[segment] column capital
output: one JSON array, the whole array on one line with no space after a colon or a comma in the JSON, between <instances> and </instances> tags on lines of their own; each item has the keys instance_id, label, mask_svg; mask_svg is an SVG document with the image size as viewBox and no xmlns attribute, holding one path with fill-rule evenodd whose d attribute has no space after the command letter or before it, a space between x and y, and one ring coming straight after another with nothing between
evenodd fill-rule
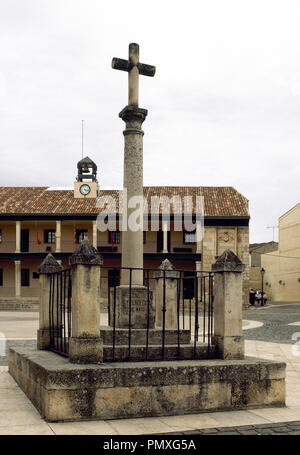
<instances>
[{"instance_id":1,"label":"column capital","mask_svg":"<svg viewBox=\"0 0 300 455\"><path fill-rule=\"evenodd\" d=\"M70 258L70 263L72 266L75 265L98 265L98 266L103 264L103 257L91 243L89 240L84 240L78 247L75 252Z\"/></svg>"},{"instance_id":2,"label":"column capital","mask_svg":"<svg viewBox=\"0 0 300 455\"><path fill-rule=\"evenodd\" d=\"M239 273L243 272L245 267L244 265L238 257L229 249L228 249L224 251L224 252L212 266L212 272L230 272Z\"/></svg>"},{"instance_id":3,"label":"column capital","mask_svg":"<svg viewBox=\"0 0 300 455\"><path fill-rule=\"evenodd\" d=\"M147 109L140 108L136 106L132 105L127 105L119 114L119 116L123 121L128 122L126 121L136 120L140 121L142 123L145 119L148 113Z\"/></svg>"}]
</instances>

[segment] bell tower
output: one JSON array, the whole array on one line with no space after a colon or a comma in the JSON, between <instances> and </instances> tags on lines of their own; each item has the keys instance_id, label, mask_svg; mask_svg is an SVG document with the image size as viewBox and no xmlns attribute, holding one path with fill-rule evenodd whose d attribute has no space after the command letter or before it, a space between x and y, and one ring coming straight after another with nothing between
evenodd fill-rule
<instances>
[{"instance_id":1,"label":"bell tower","mask_svg":"<svg viewBox=\"0 0 300 455\"><path fill-rule=\"evenodd\" d=\"M85 157L77 163L77 168L78 172L77 174L76 181L74 184L74 198L96 198L98 193L99 187L97 180L97 166L89 157Z\"/></svg>"}]
</instances>

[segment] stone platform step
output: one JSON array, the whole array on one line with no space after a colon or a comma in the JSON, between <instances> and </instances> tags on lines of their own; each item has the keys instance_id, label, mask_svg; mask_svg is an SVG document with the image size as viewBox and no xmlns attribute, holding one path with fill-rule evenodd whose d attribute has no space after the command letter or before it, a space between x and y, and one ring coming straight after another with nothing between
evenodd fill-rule
<instances>
[{"instance_id":1,"label":"stone platform step","mask_svg":"<svg viewBox=\"0 0 300 455\"><path fill-rule=\"evenodd\" d=\"M129 359L129 351L128 344L115 346L115 354L113 359L113 345L103 345L103 358L104 362L117 361L124 361L129 360L133 362L138 361L159 361L163 360L167 361L201 359L208 359L214 357L215 351L215 346L210 346L210 349L207 344L198 343L194 354L194 345L191 344L187 345L181 345L178 353L178 345L164 345L164 358L162 355L162 346L154 345L149 345L147 359L146 358L146 345L137 345L131 346L130 355Z\"/></svg>"},{"instance_id":2,"label":"stone platform step","mask_svg":"<svg viewBox=\"0 0 300 455\"><path fill-rule=\"evenodd\" d=\"M39 309L39 299L37 298L25 298L17 299L13 297L4 297L0 298L0 311L22 311L31 310L38 311Z\"/></svg>"},{"instance_id":3,"label":"stone platform step","mask_svg":"<svg viewBox=\"0 0 300 455\"><path fill-rule=\"evenodd\" d=\"M147 329L131 329L131 345L146 345ZM129 333L129 329L115 328L115 345L128 345ZM113 328L106 326L100 326L100 337L104 345L113 345ZM150 329L148 341L149 345L162 345L163 333L161 329ZM178 341L178 331L169 329L165 331L165 345L177 345ZM179 335L180 341L180 345L187 344L191 344L191 334L189 330L180 330Z\"/></svg>"}]
</instances>

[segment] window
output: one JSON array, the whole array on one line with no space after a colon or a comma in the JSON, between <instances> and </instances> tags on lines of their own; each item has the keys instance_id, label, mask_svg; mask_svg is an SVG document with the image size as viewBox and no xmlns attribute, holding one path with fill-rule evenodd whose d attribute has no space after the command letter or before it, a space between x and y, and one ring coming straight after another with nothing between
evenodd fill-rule
<instances>
[{"instance_id":1,"label":"window","mask_svg":"<svg viewBox=\"0 0 300 455\"><path fill-rule=\"evenodd\" d=\"M196 243L196 231L191 231L193 232L188 231L184 231L183 236L183 243L186 244L191 244Z\"/></svg>"},{"instance_id":2,"label":"window","mask_svg":"<svg viewBox=\"0 0 300 455\"><path fill-rule=\"evenodd\" d=\"M184 272L183 285L183 298L186 299L193 299L195 295L194 289L195 287L195 272Z\"/></svg>"},{"instance_id":3,"label":"window","mask_svg":"<svg viewBox=\"0 0 300 455\"><path fill-rule=\"evenodd\" d=\"M32 274L32 278L35 279L39 279L39 275L38 272L33 272Z\"/></svg>"},{"instance_id":4,"label":"window","mask_svg":"<svg viewBox=\"0 0 300 455\"><path fill-rule=\"evenodd\" d=\"M159 252L163 251L163 231L157 231L157 252Z\"/></svg>"},{"instance_id":5,"label":"window","mask_svg":"<svg viewBox=\"0 0 300 455\"><path fill-rule=\"evenodd\" d=\"M88 239L88 230L78 229L76 231L76 235L77 243L81 243L83 241Z\"/></svg>"},{"instance_id":6,"label":"window","mask_svg":"<svg viewBox=\"0 0 300 455\"><path fill-rule=\"evenodd\" d=\"M29 252L29 229L21 229L21 252Z\"/></svg>"},{"instance_id":7,"label":"window","mask_svg":"<svg viewBox=\"0 0 300 455\"><path fill-rule=\"evenodd\" d=\"M120 244L120 231L118 230L114 231L108 231L108 243L110 244L114 243L115 244Z\"/></svg>"},{"instance_id":8,"label":"window","mask_svg":"<svg viewBox=\"0 0 300 455\"><path fill-rule=\"evenodd\" d=\"M30 278L29 269L21 269L21 286L29 286L30 284Z\"/></svg>"},{"instance_id":9,"label":"window","mask_svg":"<svg viewBox=\"0 0 300 455\"><path fill-rule=\"evenodd\" d=\"M0 269L0 286L3 286L3 269Z\"/></svg>"},{"instance_id":10,"label":"window","mask_svg":"<svg viewBox=\"0 0 300 455\"><path fill-rule=\"evenodd\" d=\"M108 286L110 287L119 286L120 284L120 270L114 269L112 270L108 270Z\"/></svg>"},{"instance_id":11,"label":"window","mask_svg":"<svg viewBox=\"0 0 300 455\"><path fill-rule=\"evenodd\" d=\"M2 243L2 229L0 229L0 243Z\"/></svg>"},{"instance_id":12,"label":"window","mask_svg":"<svg viewBox=\"0 0 300 455\"><path fill-rule=\"evenodd\" d=\"M143 231L143 244L146 244L146 232L148 231Z\"/></svg>"},{"instance_id":13,"label":"window","mask_svg":"<svg viewBox=\"0 0 300 455\"><path fill-rule=\"evenodd\" d=\"M51 243L51 244L55 243L55 230L45 230L44 233L44 243Z\"/></svg>"}]
</instances>

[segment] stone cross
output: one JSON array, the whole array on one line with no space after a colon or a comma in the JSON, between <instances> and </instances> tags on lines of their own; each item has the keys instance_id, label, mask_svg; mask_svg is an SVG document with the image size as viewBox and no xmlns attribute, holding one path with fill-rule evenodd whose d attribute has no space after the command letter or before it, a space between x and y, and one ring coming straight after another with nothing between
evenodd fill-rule
<instances>
[{"instance_id":1,"label":"stone cross","mask_svg":"<svg viewBox=\"0 0 300 455\"><path fill-rule=\"evenodd\" d=\"M129 56L128 60L121 59L117 58L112 58L112 68L128 72L128 105L133 105L138 106L139 84L139 74L152 77L154 76L156 68L155 66L139 63L139 45L135 43L129 43Z\"/></svg>"}]
</instances>

